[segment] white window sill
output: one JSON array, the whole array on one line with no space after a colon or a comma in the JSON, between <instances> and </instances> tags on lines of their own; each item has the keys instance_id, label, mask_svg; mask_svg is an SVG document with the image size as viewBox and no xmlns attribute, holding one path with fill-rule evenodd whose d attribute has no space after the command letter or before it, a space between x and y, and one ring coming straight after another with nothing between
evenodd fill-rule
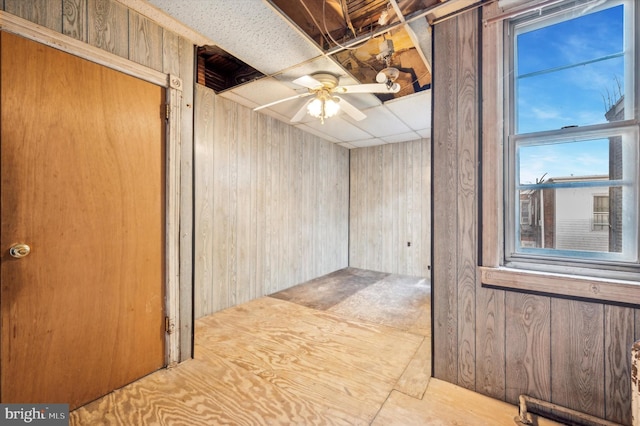
<instances>
[{"instance_id":1,"label":"white window sill","mask_svg":"<svg viewBox=\"0 0 640 426\"><path fill-rule=\"evenodd\" d=\"M640 282L597 278L565 274L532 271L501 267L496 268L490 267L480 267L482 284L505 289L529 291L590 299L636 305L640 305Z\"/></svg>"}]
</instances>

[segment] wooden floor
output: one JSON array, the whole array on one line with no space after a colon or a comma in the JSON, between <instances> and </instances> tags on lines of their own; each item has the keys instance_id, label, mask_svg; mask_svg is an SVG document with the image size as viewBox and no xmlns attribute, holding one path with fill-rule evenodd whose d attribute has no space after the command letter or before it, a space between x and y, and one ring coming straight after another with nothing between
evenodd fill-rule
<instances>
[{"instance_id":1,"label":"wooden floor","mask_svg":"<svg viewBox=\"0 0 640 426\"><path fill-rule=\"evenodd\" d=\"M267 297L261 298L196 320L195 358L174 368L161 370L72 412L70 417L72 425L112 424L117 425L317 425L514 425L517 408L435 379L431 379L430 284L424 279L348 268ZM540 420L539 425L554 424Z\"/></svg>"}]
</instances>

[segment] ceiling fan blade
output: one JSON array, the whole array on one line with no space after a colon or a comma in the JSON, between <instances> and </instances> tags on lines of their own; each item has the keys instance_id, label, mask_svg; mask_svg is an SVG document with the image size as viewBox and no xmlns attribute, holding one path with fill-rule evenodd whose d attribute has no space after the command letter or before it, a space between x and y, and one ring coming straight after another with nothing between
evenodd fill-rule
<instances>
[{"instance_id":1,"label":"ceiling fan blade","mask_svg":"<svg viewBox=\"0 0 640 426\"><path fill-rule=\"evenodd\" d=\"M307 75L305 75L292 81L294 84L308 88L314 90L312 89L317 89L323 86L323 84L322 83L311 76Z\"/></svg>"},{"instance_id":2,"label":"ceiling fan blade","mask_svg":"<svg viewBox=\"0 0 640 426\"><path fill-rule=\"evenodd\" d=\"M266 104L260 106L253 109L253 111L257 111L277 104L291 100L300 98L312 95L314 93L308 92L282 99Z\"/></svg>"},{"instance_id":3,"label":"ceiling fan blade","mask_svg":"<svg viewBox=\"0 0 640 426\"><path fill-rule=\"evenodd\" d=\"M307 113L307 106L313 99L306 101L302 106L291 119L290 122L294 123L299 122L302 120Z\"/></svg>"},{"instance_id":4,"label":"ceiling fan blade","mask_svg":"<svg viewBox=\"0 0 640 426\"><path fill-rule=\"evenodd\" d=\"M376 83L372 84L363 84L344 86L340 86L336 87L333 91L335 93L396 93L400 90L400 86L398 83L394 83L389 87L383 83Z\"/></svg>"},{"instance_id":5,"label":"ceiling fan blade","mask_svg":"<svg viewBox=\"0 0 640 426\"><path fill-rule=\"evenodd\" d=\"M335 96L335 98L339 99L339 105L342 110L352 118L357 121L362 121L367 116L350 103L345 100L341 97Z\"/></svg>"}]
</instances>

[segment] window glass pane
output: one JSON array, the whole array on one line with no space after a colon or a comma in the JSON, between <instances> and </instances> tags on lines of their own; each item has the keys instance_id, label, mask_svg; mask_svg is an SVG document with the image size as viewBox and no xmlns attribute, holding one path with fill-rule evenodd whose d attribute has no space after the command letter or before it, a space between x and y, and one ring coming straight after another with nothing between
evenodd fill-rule
<instances>
[{"instance_id":1,"label":"window glass pane","mask_svg":"<svg viewBox=\"0 0 640 426\"><path fill-rule=\"evenodd\" d=\"M519 244L521 249L546 249L549 254L563 255L567 252L621 253L623 249L623 240L626 230L622 216L629 213L623 206L622 200L623 187L615 186L605 189L598 187L575 187L550 188L535 190L519 190L520 203L527 200L530 206L531 223L520 223ZM605 210L595 214L593 210L594 197L601 197L602 191L618 193L617 202L609 204L609 196L602 197L608 202Z\"/></svg>"},{"instance_id":2,"label":"window glass pane","mask_svg":"<svg viewBox=\"0 0 640 426\"><path fill-rule=\"evenodd\" d=\"M528 136L515 139L516 213L515 251L519 253L578 258L587 258L637 262L638 219L638 133L636 128L621 131L603 130L595 132L578 132L570 139L554 139L549 136ZM602 133L608 133L610 137L602 137Z\"/></svg>"},{"instance_id":3,"label":"window glass pane","mask_svg":"<svg viewBox=\"0 0 640 426\"><path fill-rule=\"evenodd\" d=\"M561 179L565 181L577 181L588 177L590 178L609 179L610 169L609 155L610 143L609 139L596 139L576 142L569 142L548 144L526 145L519 147L519 181L520 185L529 184L557 182Z\"/></svg>"},{"instance_id":4,"label":"window glass pane","mask_svg":"<svg viewBox=\"0 0 640 426\"><path fill-rule=\"evenodd\" d=\"M518 52L517 61L519 76L580 63L588 62L599 58L622 53L624 49L623 6L619 5L611 8L551 25L521 33L517 37Z\"/></svg>"},{"instance_id":5,"label":"window glass pane","mask_svg":"<svg viewBox=\"0 0 640 426\"><path fill-rule=\"evenodd\" d=\"M619 5L604 10L570 18L552 25L540 27L539 22L535 25L517 27L515 41L515 127L518 134L557 129L568 126L583 126L624 119L624 113L619 113L625 90L625 62L632 59L625 54L624 5Z\"/></svg>"},{"instance_id":6,"label":"window glass pane","mask_svg":"<svg viewBox=\"0 0 640 426\"><path fill-rule=\"evenodd\" d=\"M634 64L639 42L635 25L638 21L637 0L618 0L596 1L568 0L553 3L534 12L514 18L508 28L510 40L510 77L505 80L509 101L505 105L509 141L505 146L505 168L508 178L506 200L509 211L505 225L505 260L514 264L540 263L535 268L565 266L581 268L586 264L621 270L639 263L640 149L637 120L636 97L638 78Z\"/></svg>"},{"instance_id":7,"label":"window glass pane","mask_svg":"<svg viewBox=\"0 0 640 426\"><path fill-rule=\"evenodd\" d=\"M624 119L623 115L615 113L616 103L621 100L624 62L623 58L613 58L601 62L589 64L579 67L560 70L551 73L527 77L517 80L517 129L519 134L547 130L557 130L569 126L581 126L604 123Z\"/></svg>"}]
</instances>

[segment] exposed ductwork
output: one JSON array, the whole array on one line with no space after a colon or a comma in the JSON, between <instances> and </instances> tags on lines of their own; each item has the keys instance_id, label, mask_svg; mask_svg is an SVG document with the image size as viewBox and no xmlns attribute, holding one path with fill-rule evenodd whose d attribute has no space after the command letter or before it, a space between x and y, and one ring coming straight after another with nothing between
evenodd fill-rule
<instances>
[{"instance_id":1,"label":"exposed ductwork","mask_svg":"<svg viewBox=\"0 0 640 426\"><path fill-rule=\"evenodd\" d=\"M631 381L632 390L631 388L632 412L632 426L640 426L640 339L632 346Z\"/></svg>"},{"instance_id":2,"label":"exposed ductwork","mask_svg":"<svg viewBox=\"0 0 640 426\"><path fill-rule=\"evenodd\" d=\"M550 419L571 425L588 426L622 426L618 423L612 422L556 404L525 395L520 395L519 400L519 415L514 418L515 424L519 426L527 426L535 424L529 415L529 411Z\"/></svg>"}]
</instances>

